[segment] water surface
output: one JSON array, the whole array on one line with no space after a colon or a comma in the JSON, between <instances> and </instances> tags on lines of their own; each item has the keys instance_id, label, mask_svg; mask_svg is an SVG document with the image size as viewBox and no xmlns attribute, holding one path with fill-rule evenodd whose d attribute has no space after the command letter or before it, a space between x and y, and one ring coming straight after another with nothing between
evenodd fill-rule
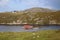
<instances>
[{"instance_id":1,"label":"water surface","mask_svg":"<svg viewBox=\"0 0 60 40\"><path fill-rule=\"evenodd\" d=\"M60 29L60 26L45 26L33 28L34 29L25 30L23 26L5 26L1 25L0 28L0 32L23 32L28 31L29 32L41 30L56 30Z\"/></svg>"}]
</instances>

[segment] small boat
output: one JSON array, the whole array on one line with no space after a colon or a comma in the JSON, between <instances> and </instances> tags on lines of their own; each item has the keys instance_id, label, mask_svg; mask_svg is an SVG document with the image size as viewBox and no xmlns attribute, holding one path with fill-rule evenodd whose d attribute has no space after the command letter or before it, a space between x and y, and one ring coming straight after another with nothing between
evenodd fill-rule
<instances>
[{"instance_id":1,"label":"small boat","mask_svg":"<svg viewBox=\"0 0 60 40\"><path fill-rule=\"evenodd\" d=\"M28 24L25 24L24 27L24 29L28 30L33 28L34 27Z\"/></svg>"}]
</instances>

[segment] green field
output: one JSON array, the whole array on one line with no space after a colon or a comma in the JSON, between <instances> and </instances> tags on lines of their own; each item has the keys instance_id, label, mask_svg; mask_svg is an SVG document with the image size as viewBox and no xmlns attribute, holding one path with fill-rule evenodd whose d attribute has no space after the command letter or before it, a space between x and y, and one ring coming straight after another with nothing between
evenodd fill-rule
<instances>
[{"instance_id":1,"label":"green field","mask_svg":"<svg viewBox=\"0 0 60 40\"><path fill-rule=\"evenodd\" d=\"M0 32L0 40L60 40L60 30L42 30L44 31L32 32Z\"/></svg>"}]
</instances>

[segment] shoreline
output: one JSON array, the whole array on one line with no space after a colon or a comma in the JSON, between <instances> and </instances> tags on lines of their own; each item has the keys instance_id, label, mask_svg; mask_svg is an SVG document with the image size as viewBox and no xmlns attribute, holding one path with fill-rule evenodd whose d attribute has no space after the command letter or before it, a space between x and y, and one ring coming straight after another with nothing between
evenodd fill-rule
<instances>
[{"instance_id":1,"label":"shoreline","mask_svg":"<svg viewBox=\"0 0 60 40\"><path fill-rule=\"evenodd\" d=\"M37 26L60 26L59 24L47 24L43 25L37 24L28 24L26 25ZM27 24L0 24L0 25L7 26L23 26Z\"/></svg>"}]
</instances>

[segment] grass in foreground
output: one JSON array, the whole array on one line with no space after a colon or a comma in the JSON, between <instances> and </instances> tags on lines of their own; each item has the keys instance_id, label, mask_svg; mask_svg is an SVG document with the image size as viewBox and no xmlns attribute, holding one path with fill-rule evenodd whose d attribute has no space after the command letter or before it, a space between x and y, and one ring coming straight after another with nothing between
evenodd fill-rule
<instances>
[{"instance_id":1,"label":"grass in foreground","mask_svg":"<svg viewBox=\"0 0 60 40\"><path fill-rule=\"evenodd\" d=\"M60 40L60 30L42 30L44 31L32 32L0 32L0 40Z\"/></svg>"}]
</instances>

